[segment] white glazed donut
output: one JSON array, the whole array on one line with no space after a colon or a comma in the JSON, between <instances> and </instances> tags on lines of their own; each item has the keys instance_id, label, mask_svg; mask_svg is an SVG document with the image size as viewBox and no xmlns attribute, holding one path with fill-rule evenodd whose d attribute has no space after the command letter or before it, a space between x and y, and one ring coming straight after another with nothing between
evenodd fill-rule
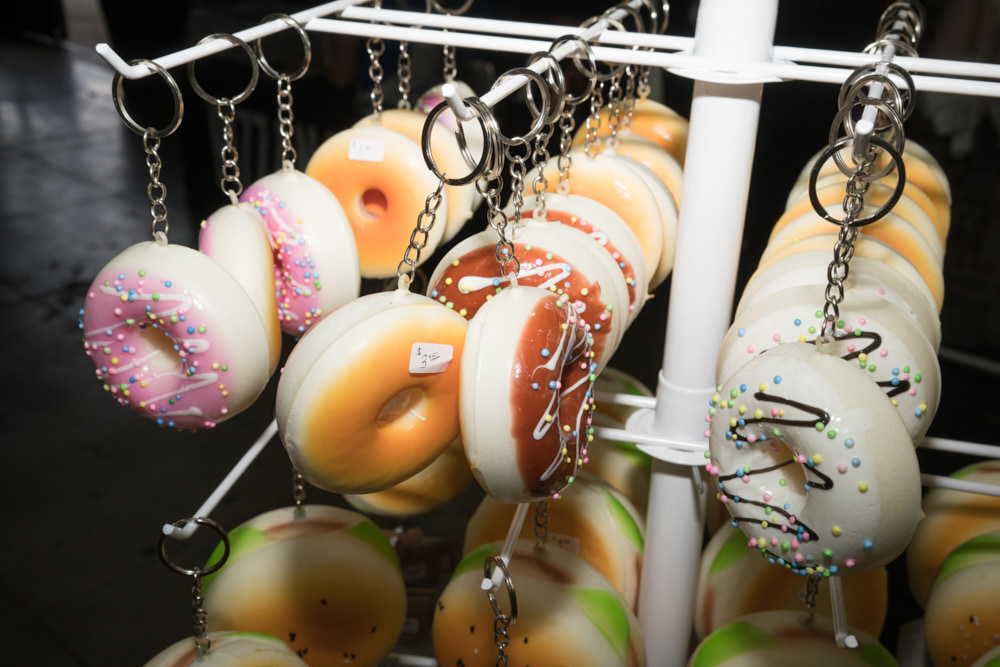
<instances>
[{"instance_id":1,"label":"white glazed donut","mask_svg":"<svg viewBox=\"0 0 1000 667\"><path fill-rule=\"evenodd\" d=\"M209 630L228 628L246 632L261 632L281 638L310 665L356 664L375 665L385 658L401 635L406 613L406 596L399 560L385 535L373 522L355 511L320 505L305 505L300 508L287 507L269 511L241 524L230 532L230 557L218 572L205 577L205 608ZM221 556L221 544L210 562Z\"/></svg>"},{"instance_id":2,"label":"white glazed donut","mask_svg":"<svg viewBox=\"0 0 1000 667\"><path fill-rule=\"evenodd\" d=\"M635 235L619 216L598 202L579 195L546 194L543 199L545 206L545 220L557 222L576 228L586 233L606 250L621 270L628 290L629 306L627 326L633 322L640 312L648 297L647 291L648 281L642 249ZM533 195L525 198L521 214L522 220L536 220L534 208L538 199ZM510 205L503 212L510 218L513 212Z\"/></svg>"},{"instance_id":3,"label":"white glazed donut","mask_svg":"<svg viewBox=\"0 0 1000 667\"><path fill-rule=\"evenodd\" d=\"M857 254L850 262L848 276L843 282L845 288L881 297L907 313L927 337L935 351L939 349L941 337L940 319L931 294L909 263L887 245L886 259L896 261L892 263ZM749 279L736 309L736 319L752 304L770 295L791 287L827 284L827 270L832 258L829 250L811 250L782 257L764 268L757 270ZM900 267L909 273L911 279L899 271Z\"/></svg>"},{"instance_id":4,"label":"white glazed donut","mask_svg":"<svg viewBox=\"0 0 1000 667\"><path fill-rule=\"evenodd\" d=\"M568 190L563 194L579 194L595 200L618 214L635 234L643 249L651 289L659 284L656 280L664 248L668 243L672 248L673 240L664 240L664 227L657 199L641 175L630 169L624 168L622 160L612 155L599 154L593 158L582 156L574 159L569 171ZM548 185L547 192L555 193L558 185L558 167L554 161L550 161L544 172ZM537 172L533 169L525 177L525 182L532 182Z\"/></svg>"},{"instance_id":5,"label":"white glazed donut","mask_svg":"<svg viewBox=\"0 0 1000 667\"><path fill-rule=\"evenodd\" d=\"M471 217L477 206L476 202L483 200L474 187L445 184L447 196L447 215L439 221L445 223L444 232L441 242L446 242L453 238ZM369 115L357 122L355 128L371 127L379 125L408 137L417 144L421 145L423 128L427 116L417 110L389 109L382 112L377 122ZM450 177L457 177L470 171L456 141L444 124L436 123L431 133L431 146L435 160L440 170ZM472 147L473 155L478 156L481 152ZM478 126L478 121L471 123Z\"/></svg>"},{"instance_id":6,"label":"white glazed donut","mask_svg":"<svg viewBox=\"0 0 1000 667\"><path fill-rule=\"evenodd\" d=\"M848 288L840 308L840 319L834 332L835 344L831 353L850 362L850 366L875 383L897 409L915 445L919 444L936 413L941 393L940 369L934 348L916 324L903 311L882 298ZM785 289L760 300L743 311L730 327L720 347L716 369L716 379L719 384L733 376L744 363L767 350L794 341L813 343L823 323L823 286L803 286Z\"/></svg>"},{"instance_id":7,"label":"white glazed donut","mask_svg":"<svg viewBox=\"0 0 1000 667\"><path fill-rule=\"evenodd\" d=\"M924 617L925 634L928 652L935 667L946 667L957 665L968 667L990 651L1000 647L1000 598L997 594L1000 589L1000 530L971 538L952 551L942 564L928 600Z\"/></svg>"},{"instance_id":8,"label":"white glazed donut","mask_svg":"<svg viewBox=\"0 0 1000 667\"><path fill-rule=\"evenodd\" d=\"M240 632L223 632L208 633L210 651L200 658L194 640L189 637L179 641L159 653L146 663L144 667L199 667L204 664L210 667L308 667L306 663L282 640L262 633Z\"/></svg>"},{"instance_id":9,"label":"white glazed donut","mask_svg":"<svg viewBox=\"0 0 1000 667\"><path fill-rule=\"evenodd\" d=\"M310 176L295 170L281 170L260 179L249 186L241 196L241 200L255 207L269 235L273 255L272 290L277 296L277 315L284 333L299 337L328 312L359 296L360 274L358 251L346 215L339 203L323 185Z\"/></svg>"},{"instance_id":10,"label":"white glazed donut","mask_svg":"<svg viewBox=\"0 0 1000 667\"><path fill-rule=\"evenodd\" d=\"M859 642L858 648L841 650L836 646L834 624L828 616L815 615L810 625L803 622L805 615L802 611L777 610L749 614L720 627L698 645L687 663L687 667L745 667L809 665L816 667L900 667L892 654L871 635L861 629L848 626L848 630Z\"/></svg>"},{"instance_id":11,"label":"white glazed donut","mask_svg":"<svg viewBox=\"0 0 1000 667\"><path fill-rule=\"evenodd\" d=\"M420 145L404 135L383 127L346 129L328 139L313 153L305 172L328 188L342 205L353 231L360 259L361 275L367 278L385 278L394 276L416 226L417 216L424 209L428 196L436 190L439 181L425 165ZM421 255L424 260L431 255L444 236L448 206L447 192L443 191L437 218L429 232Z\"/></svg>"},{"instance_id":12,"label":"white glazed donut","mask_svg":"<svg viewBox=\"0 0 1000 667\"><path fill-rule=\"evenodd\" d=\"M754 358L723 383L711 406L709 472L716 477L721 499L749 539L749 546L796 573L832 575L861 571L885 565L904 551L922 514L920 506L921 484L916 456L907 430L881 389L839 356L819 352L812 344L787 343Z\"/></svg>"},{"instance_id":13,"label":"white glazed donut","mask_svg":"<svg viewBox=\"0 0 1000 667\"><path fill-rule=\"evenodd\" d=\"M631 123L623 117L618 136L636 135L653 142L667 151L683 166L685 160L689 121L664 104L648 99L635 101ZM600 124L597 131L599 137L611 134L608 122L609 107L603 107L600 112ZM585 124L581 124L574 137L573 146L584 144L588 129Z\"/></svg>"},{"instance_id":14,"label":"white glazed donut","mask_svg":"<svg viewBox=\"0 0 1000 667\"><path fill-rule=\"evenodd\" d=\"M511 665L595 667L641 667L646 665L644 638L636 617L621 596L601 574L583 560L558 549L547 549L541 553L534 551L534 541L518 541L508 567L514 584L518 606L517 621L507 629L510 640L506 653L511 659ZM487 557L500 551L501 543L489 543L470 553L460 562L440 597L435 611L432 629L434 652L439 666L492 667L497 661L494 613L480 586ZM505 612L510 612L505 591L502 586L496 594L498 603Z\"/></svg>"},{"instance_id":15,"label":"white glazed donut","mask_svg":"<svg viewBox=\"0 0 1000 667\"><path fill-rule=\"evenodd\" d=\"M586 457L587 444L592 437L593 385L596 368L591 347L594 341L565 295L560 296L538 287L518 286L503 290L484 305L470 322L461 367L461 396L459 406L463 442L473 475L486 492L503 503L525 502L559 496L559 492L574 480Z\"/></svg>"},{"instance_id":16,"label":"white glazed donut","mask_svg":"<svg viewBox=\"0 0 1000 667\"><path fill-rule=\"evenodd\" d=\"M698 574L694 621L696 637L702 639L719 628L748 614L773 610L804 611L803 601L806 596L808 579L779 567L774 567L752 550L746 548L747 540L742 532L727 522L714 533L703 551ZM843 585L846 616L849 624L876 637L880 636L886 621L889 594L887 569L880 567L840 577ZM827 578L817 580L817 591L814 608L821 612L831 608L830 588Z\"/></svg>"},{"instance_id":17,"label":"white glazed donut","mask_svg":"<svg viewBox=\"0 0 1000 667\"><path fill-rule=\"evenodd\" d=\"M295 468L313 485L331 492L360 494L386 490L431 464L458 434L459 367L467 325L462 317L421 295L402 290L364 296L327 315L302 338L290 354L277 388L276 411L278 430Z\"/></svg>"},{"instance_id":18,"label":"white glazed donut","mask_svg":"<svg viewBox=\"0 0 1000 667\"><path fill-rule=\"evenodd\" d=\"M904 275L922 292L926 295L936 310L940 312L943 302L944 279L942 269L929 263L919 268L897 250L884 242L860 234L855 241L855 257L868 257L887 263ZM838 232L831 232L801 239L771 253L758 263L758 270L765 269L773 263L787 256L809 251L822 250L832 258L832 249L838 238Z\"/></svg>"},{"instance_id":19,"label":"white glazed donut","mask_svg":"<svg viewBox=\"0 0 1000 667\"><path fill-rule=\"evenodd\" d=\"M226 205L202 221L199 236L199 249L232 274L248 294L256 307L263 323L268 337L270 360L269 370L272 375L280 359L282 343L282 333L278 316L277 299L275 291L271 244L256 209L251 204Z\"/></svg>"},{"instance_id":20,"label":"white glazed donut","mask_svg":"<svg viewBox=\"0 0 1000 667\"><path fill-rule=\"evenodd\" d=\"M593 350L598 368L602 369L617 349L628 323L629 302L627 286L622 271L609 254L599 247L581 230L563 224L526 221L507 234L514 244L514 254L521 264L518 285L539 287L569 298L575 310L593 334ZM491 228L458 243L443 257L428 281L428 295L467 318L472 318L484 304L508 284L510 279L500 275L500 266L494 257L498 236Z\"/></svg>"},{"instance_id":21,"label":"white glazed donut","mask_svg":"<svg viewBox=\"0 0 1000 667\"><path fill-rule=\"evenodd\" d=\"M547 510L547 544L569 552L583 559L606 577L633 610L637 609L645 535L643 518L630 501L604 481L585 471L566 489L559 500L549 502ZM463 550L466 555L484 544L503 541L517 506L486 496L467 523ZM535 539L535 525L531 518L535 510L529 510L529 514L521 529L520 538L526 540Z\"/></svg>"},{"instance_id":22,"label":"white glazed donut","mask_svg":"<svg viewBox=\"0 0 1000 667\"><path fill-rule=\"evenodd\" d=\"M118 402L160 425L185 429L210 428L248 408L262 392L269 378L269 345L265 327L250 297L230 273L201 252L167 242L136 243L111 260L98 274L88 291L80 322L85 349L94 362L97 377Z\"/></svg>"}]
</instances>

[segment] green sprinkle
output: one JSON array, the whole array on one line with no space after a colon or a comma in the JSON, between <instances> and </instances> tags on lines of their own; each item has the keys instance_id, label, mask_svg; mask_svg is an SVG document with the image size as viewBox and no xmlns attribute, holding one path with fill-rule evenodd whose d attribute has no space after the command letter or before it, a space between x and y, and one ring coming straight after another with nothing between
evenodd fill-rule
<instances>
[{"instance_id":1,"label":"green sprinkle","mask_svg":"<svg viewBox=\"0 0 1000 667\"><path fill-rule=\"evenodd\" d=\"M837 328L842 329L845 327L845 323L843 320L839 320L836 325Z\"/></svg>"},{"instance_id":2,"label":"green sprinkle","mask_svg":"<svg viewBox=\"0 0 1000 667\"><path fill-rule=\"evenodd\" d=\"M136 320L132 318L128 318L127 320L126 318L126 325L129 326L134 325L136 321Z\"/></svg>"},{"instance_id":3,"label":"green sprinkle","mask_svg":"<svg viewBox=\"0 0 1000 667\"><path fill-rule=\"evenodd\" d=\"M915 382L921 382L922 378L922 375L918 373L919 374L915 374L914 377Z\"/></svg>"},{"instance_id":4,"label":"green sprinkle","mask_svg":"<svg viewBox=\"0 0 1000 667\"><path fill-rule=\"evenodd\" d=\"M822 431L825 425L821 422L816 422L815 426L814 424L816 430L818 431Z\"/></svg>"},{"instance_id":5,"label":"green sprinkle","mask_svg":"<svg viewBox=\"0 0 1000 667\"><path fill-rule=\"evenodd\" d=\"M780 479L778 483L780 484L778 485L784 487L787 485L787 481L784 479Z\"/></svg>"},{"instance_id":6,"label":"green sprinkle","mask_svg":"<svg viewBox=\"0 0 1000 667\"><path fill-rule=\"evenodd\" d=\"M781 547L782 551L786 551L790 549L790 545L788 541L784 541L781 543Z\"/></svg>"},{"instance_id":7,"label":"green sprinkle","mask_svg":"<svg viewBox=\"0 0 1000 667\"><path fill-rule=\"evenodd\" d=\"M875 372L876 370L876 366L875 364L871 364L866 368L871 372Z\"/></svg>"},{"instance_id":8,"label":"green sprinkle","mask_svg":"<svg viewBox=\"0 0 1000 667\"><path fill-rule=\"evenodd\" d=\"M824 558L828 559L832 559L833 557L833 553L832 549L826 548L828 549L824 549L822 553Z\"/></svg>"},{"instance_id":9,"label":"green sprinkle","mask_svg":"<svg viewBox=\"0 0 1000 667\"><path fill-rule=\"evenodd\" d=\"M903 372L905 373L909 373L910 371L910 367L908 366L904 366L903 368Z\"/></svg>"},{"instance_id":10,"label":"green sprinkle","mask_svg":"<svg viewBox=\"0 0 1000 667\"><path fill-rule=\"evenodd\" d=\"M854 329L853 334L855 337L859 337L863 334L862 330L858 329Z\"/></svg>"},{"instance_id":11,"label":"green sprinkle","mask_svg":"<svg viewBox=\"0 0 1000 667\"><path fill-rule=\"evenodd\" d=\"M198 327L198 332L201 333L205 333L206 329L207 328L203 325L202 325Z\"/></svg>"},{"instance_id":12,"label":"green sprinkle","mask_svg":"<svg viewBox=\"0 0 1000 667\"><path fill-rule=\"evenodd\" d=\"M546 260L550 260L553 258L553 254L550 252L545 255Z\"/></svg>"},{"instance_id":13,"label":"green sprinkle","mask_svg":"<svg viewBox=\"0 0 1000 667\"><path fill-rule=\"evenodd\" d=\"M831 430L827 432L827 437L830 439L835 439L837 434L835 430Z\"/></svg>"},{"instance_id":14,"label":"green sprinkle","mask_svg":"<svg viewBox=\"0 0 1000 667\"><path fill-rule=\"evenodd\" d=\"M160 295L158 292L154 292L152 295L152 300L155 301L159 301L160 299Z\"/></svg>"},{"instance_id":15,"label":"green sprinkle","mask_svg":"<svg viewBox=\"0 0 1000 667\"><path fill-rule=\"evenodd\" d=\"M176 323L179 321L179 317L175 314L173 315L171 315L170 318L169 318L172 323Z\"/></svg>"},{"instance_id":16,"label":"green sprinkle","mask_svg":"<svg viewBox=\"0 0 1000 667\"><path fill-rule=\"evenodd\" d=\"M141 269L137 272L140 277L144 277L146 275L146 271L145 269Z\"/></svg>"},{"instance_id":17,"label":"green sprinkle","mask_svg":"<svg viewBox=\"0 0 1000 667\"><path fill-rule=\"evenodd\" d=\"M774 437L779 437L781 436L780 431L776 428L772 430L772 433Z\"/></svg>"},{"instance_id":18,"label":"green sprinkle","mask_svg":"<svg viewBox=\"0 0 1000 667\"><path fill-rule=\"evenodd\" d=\"M808 328L808 332L811 334L815 334L817 330L816 329L816 328L812 326Z\"/></svg>"},{"instance_id":19,"label":"green sprinkle","mask_svg":"<svg viewBox=\"0 0 1000 667\"><path fill-rule=\"evenodd\" d=\"M817 310L816 312L815 310L815 317L818 318L822 318L823 316L822 312L821 310Z\"/></svg>"},{"instance_id":20,"label":"green sprinkle","mask_svg":"<svg viewBox=\"0 0 1000 667\"><path fill-rule=\"evenodd\" d=\"M738 397L739 393L737 388L732 388L730 394L732 398L734 398Z\"/></svg>"}]
</instances>

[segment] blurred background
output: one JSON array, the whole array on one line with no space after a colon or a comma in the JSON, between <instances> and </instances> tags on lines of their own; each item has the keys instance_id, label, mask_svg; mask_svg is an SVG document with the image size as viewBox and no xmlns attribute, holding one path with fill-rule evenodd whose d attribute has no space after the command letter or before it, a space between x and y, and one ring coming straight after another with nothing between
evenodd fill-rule
<instances>
[{"instance_id":1,"label":"blurred background","mask_svg":"<svg viewBox=\"0 0 1000 667\"><path fill-rule=\"evenodd\" d=\"M191 515L271 420L277 376L252 409L210 432L178 433L156 428L105 397L83 350L77 319L86 289L102 265L126 247L149 237L148 176L140 137L125 128L111 104L111 69L94 53L94 44L107 41L125 58L154 58L193 44L207 34L249 28L274 11L292 13L314 3L284 2L39 0L14 6L0 28L0 170L0 335L13 369L0 420L4 504L9 508L0 550L0 629L14 665L141 665L162 648L190 634L190 583L165 569L155 554L160 525ZM1000 225L996 224L1000 202L1000 107L995 100L921 93L906 135L932 151L951 181L954 217L947 247L941 353L944 393L931 435L995 444L1000 420L987 392L1000 370ZM824 146L836 108L836 86L789 81L765 86L737 291L752 272L793 182L808 159ZM313 34L314 63L306 77L293 84L296 144L300 169L321 141L371 112L364 40ZM172 241L195 246L199 221L227 202L218 189L220 130L214 109L192 93L184 72L175 71L188 108L180 131L162 141L163 179L167 186ZM872 39L883 2L781 0L775 44L859 51ZM919 52L926 57L998 62L996 2L927 1L928 27ZM291 468L280 443L272 442L212 515L227 528L292 501ZM277 168L280 153L273 82L263 77L255 94L237 108L236 135L245 185ZM612 364L655 388L669 299L669 278L636 321ZM604 3L562 0L542 3L475 0L468 15L575 25L607 8ZM414 525L457 555L466 520L484 494L474 485L444 508L410 522L376 519L385 529ZM459 48L458 77L482 95L503 70L523 63L519 57ZM130 113L157 126L170 112L170 101L157 76L125 86ZM882 642L894 651L899 626L919 614L906 585L902 560L890 568L891 609ZM207 89L243 86L245 65L233 51L199 63L198 78ZM411 50L415 94L441 82L441 49L413 44ZM690 107L691 81L660 73L653 96L686 116ZM295 63L300 56L297 38L276 36L264 41L273 64ZM697 3L673 2L669 34L693 35ZM920 452L922 470L946 474L972 461L951 455ZM389 43L383 59L387 108L395 104L395 44ZM198 563L210 549L196 539L177 547L175 559ZM430 644L424 628L403 636L402 645L427 653ZM344 506L342 498L310 488L307 500ZM481 212L438 256L486 223ZM385 6L423 11L423 3L385 2ZM364 292L379 291L382 285L366 280ZM719 145L717 159L726 160L726 146Z\"/></svg>"}]
</instances>

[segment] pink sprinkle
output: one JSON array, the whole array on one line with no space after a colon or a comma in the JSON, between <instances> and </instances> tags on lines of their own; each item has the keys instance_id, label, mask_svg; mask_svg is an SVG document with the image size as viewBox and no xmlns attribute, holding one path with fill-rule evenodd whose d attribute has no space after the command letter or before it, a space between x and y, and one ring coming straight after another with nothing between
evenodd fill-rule
<instances>
[{"instance_id":1,"label":"pink sprinkle","mask_svg":"<svg viewBox=\"0 0 1000 667\"><path fill-rule=\"evenodd\" d=\"M808 541L810 540L810 536L808 532L803 532L802 535L802 541Z\"/></svg>"},{"instance_id":2,"label":"pink sprinkle","mask_svg":"<svg viewBox=\"0 0 1000 667\"><path fill-rule=\"evenodd\" d=\"M751 354L752 354L756 351L755 350L754 346L751 345L747 347L747 352Z\"/></svg>"},{"instance_id":3,"label":"pink sprinkle","mask_svg":"<svg viewBox=\"0 0 1000 667\"><path fill-rule=\"evenodd\" d=\"M772 338L775 342L777 342L781 340L781 335L777 333L773 335Z\"/></svg>"},{"instance_id":4,"label":"pink sprinkle","mask_svg":"<svg viewBox=\"0 0 1000 667\"><path fill-rule=\"evenodd\" d=\"M705 421L709 423L711 422L711 415L707 414L705 416Z\"/></svg>"},{"instance_id":5,"label":"pink sprinkle","mask_svg":"<svg viewBox=\"0 0 1000 667\"><path fill-rule=\"evenodd\" d=\"M765 502L769 502L772 498L772 494L766 491L763 495L763 499Z\"/></svg>"},{"instance_id":6,"label":"pink sprinkle","mask_svg":"<svg viewBox=\"0 0 1000 667\"><path fill-rule=\"evenodd\" d=\"M790 545L792 549L798 549L800 545L799 541L794 539L793 539L790 541Z\"/></svg>"},{"instance_id":7,"label":"pink sprinkle","mask_svg":"<svg viewBox=\"0 0 1000 667\"><path fill-rule=\"evenodd\" d=\"M854 559L847 559L845 562L845 566L849 568L853 568L854 567L856 563Z\"/></svg>"},{"instance_id":8,"label":"pink sprinkle","mask_svg":"<svg viewBox=\"0 0 1000 667\"><path fill-rule=\"evenodd\" d=\"M911 388L910 392L908 393L912 396L915 396L917 392L916 388Z\"/></svg>"},{"instance_id":9,"label":"pink sprinkle","mask_svg":"<svg viewBox=\"0 0 1000 667\"><path fill-rule=\"evenodd\" d=\"M845 326L843 330L847 333L850 333L853 329L851 325L849 325L845 324Z\"/></svg>"},{"instance_id":10,"label":"pink sprinkle","mask_svg":"<svg viewBox=\"0 0 1000 667\"><path fill-rule=\"evenodd\" d=\"M752 444L753 443L757 441L757 437L753 434L748 434L747 437L747 442Z\"/></svg>"},{"instance_id":11,"label":"pink sprinkle","mask_svg":"<svg viewBox=\"0 0 1000 667\"><path fill-rule=\"evenodd\" d=\"M634 304L630 304L629 306L629 310L632 311L636 310L635 309L635 305Z\"/></svg>"},{"instance_id":12,"label":"pink sprinkle","mask_svg":"<svg viewBox=\"0 0 1000 667\"><path fill-rule=\"evenodd\" d=\"M721 494L720 497L721 502L725 503L729 502L729 497L725 494Z\"/></svg>"},{"instance_id":13,"label":"pink sprinkle","mask_svg":"<svg viewBox=\"0 0 1000 667\"><path fill-rule=\"evenodd\" d=\"M886 357L888 353L888 349L884 348L879 351L879 355L882 357Z\"/></svg>"},{"instance_id":14,"label":"pink sprinkle","mask_svg":"<svg viewBox=\"0 0 1000 667\"><path fill-rule=\"evenodd\" d=\"M750 479L750 475L746 474L744 474L741 478L744 483L749 483Z\"/></svg>"},{"instance_id":15,"label":"pink sprinkle","mask_svg":"<svg viewBox=\"0 0 1000 667\"><path fill-rule=\"evenodd\" d=\"M880 288L880 289L877 290L878 295L883 296L884 296L885 292L885 290Z\"/></svg>"},{"instance_id":16,"label":"pink sprinkle","mask_svg":"<svg viewBox=\"0 0 1000 667\"><path fill-rule=\"evenodd\" d=\"M853 352L856 348L856 346L852 343L848 345L847 348L849 352Z\"/></svg>"},{"instance_id":17,"label":"pink sprinkle","mask_svg":"<svg viewBox=\"0 0 1000 667\"><path fill-rule=\"evenodd\" d=\"M124 334L118 334L115 338L119 341L123 341L125 337L124 338Z\"/></svg>"},{"instance_id":18,"label":"pink sprinkle","mask_svg":"<svg viewBox=\"0 0 1000 667\"><path fill-rule=\"evenodd\" d=\"M783 533L787 533L788 531L788 527L787 525L783 525L782 524L781 529Z\"/></svg>"},{"instance_id":19,"label":"pink sprinkle","mask_svg":"<svg viewBox=\"0 0 1000 667\"><path fill-rule=\"evenodd\" d=\"M116 316L120 316L122 313L121 309L116 307L113 311Z\"/></svg>"},{"instance_id":20,"label":"pink sprinkle","mask_svg":"<svg viewBox=\"0 0 1000 667\"><path fill-rule=\"evenodd\" d=\"M858 323L863 326L864 324L865 326L866 322L864 318L859 318Z\"/></svg>"},{"instance_id":21,"label":"pink sprinkle","mask_svg":"<svg viewBox=\"0 0 1000 667\"><path fill-rule=\"evenodd\" d=\"M848 467L846 463L840 462L842 463L839 463L837 468L839 473L844 474L848 471Z\"/></svg>"},{"instance_id":22,"label":"pink sprinkle","mask_svg":"<svg viewBox=\"0 0 1000 667\"><path fill-rule=\"evenodd\" d=\"M620 253L616 252L612 254L612 257L615 259L619 259L620 257Z\"/></svg>"},{"instance_id":23,"label":"pink sprinkle","mask_svg":"<svg viewBox=\"0 0 1000 667\"><path fill-rule=\"evenodd\" d=\"M542 265L542 261L540 258L535 260L535 264L536 266L540 266Z\"/></svg>"},{"instance_id":24,"label":"pink sprinkle","mask_svg":"<svg viewBox=\"0 0 1000 667\"><path fill-rule=\"evenodd\" d=\"M589 457L584 457L583 460L584 464L589 463Z\"/></svg>"},{"instance_id":25,"label":"pink sprinkle","mask_svg":"<svg viewBox=\"0 0 1000 667\"><path fill-rule=\"evenodd\" d=\"M778 545L778 541L776 537L772 537L770 540L770 542L772 546L776 546Z\"/></svg>"},{"instance_id":26,"label":"pink sprinkle","mask_svg":"<svg viewBox=\"0 0 1000 667\"><path fill-rule=\"evenodd\" d=\"M556 389L560 389L562 386L561 381L557 381L556 384Z\"/></svg>"},{"instance_id":27,"label":"pink sprinkle","mask_svg":"<svg viewBox=\"0 0 1000 667\"><path fill-rule=\"evenodd\" d=\"M749 548L757 548L757 543L758 543L756 538L751 538L748 543Z\"/></svg>"},{"instance_id":28,"label":"pink sprinkle","mask_svg":"<svg viewBox=\"0 0 1000 667\"><path fill-rule=\"evenodd\" d=\"M704 432L704 437L706 438L710 438L710 432L711 431L707 430L705 431Z\"/></svg>"},{"instance_id":29,"label":"pink sprinkle","mask_svg":"<svg viewBox=\"0 0 1000 667\"><path fill-rule=\"evenodd\" d=\"M603 313L599 316L599 318L602 322L603 321L607 320L607 315Z\"/></svg>"},{"instance_id":30,"label":"pink sprinkle","mask_svg":"<svg viewBox=\"0 0 1000 667\"><path fill-rule=\"evenodd\" d=\"M805 458L802 454L798 454L796 457L797 462L801 464L805 464Z\"/></svg>"},{"instance_id":31,"label":"pink sprinkle","mask_svg":"<svg viewBox=\"0 0 1000 667\"><path fill-rule=\"evenodd\" d=\"M798 554L795 554L794 559L796 562L802 562L804 559L804 555L800 553L796 553Z\"/></svg>"},{"instance_id":32,"label":"pink sprinkle","mask_svg":"<svg viewBox=\"0 0 1000 667\"><path fill-rule=\"evenodd\" d=\"M901 380L904 381L908 381L909 379L909 373L905 373L901 376Z\"/></svg>"},{"instance_id":33,"label":"pink sprinkle","mask_svg":"<svg viewBox=\"0 0 1000 667\"><path fill-rule=\"evenodd\" d=\"M779 415L779 411L778 408L772 408L772 416L775 417Z\"/></svg>"},{"instance_id":34,"label":"pink sprinkle","mask_svg":"<svg viewBox=\"0 0 1000 667\"><path fill-rule=\"evenodd\" d=\"M789 516L789 520L790 524L794 525L796 523L796 519L794 515Z\"/></svg>"}]
</instances>

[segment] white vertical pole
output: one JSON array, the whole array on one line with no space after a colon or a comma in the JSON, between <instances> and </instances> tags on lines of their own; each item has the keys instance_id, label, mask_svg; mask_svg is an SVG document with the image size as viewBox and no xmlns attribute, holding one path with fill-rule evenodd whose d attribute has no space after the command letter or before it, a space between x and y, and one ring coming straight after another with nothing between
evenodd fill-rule
<instances>
[{"instance_id":1,"label":"white vertical pole","mask_svg":"<svg viewBox=\"0 0 1000 667\"><path fill-rule=\"evenodd\" d=\"M685 176L666 331L663 368L658 379L656 411L647 427L659 436L675 440L704 443L705 423L702 418L714 388L714 369L718 348L729 326L758 121L762 84L749 79L705 72L675 72L695 78L685 168ZM689 467L656 460L653 470L638 617L645 633L648 665L660 667L682 667L689 657L694 595L703 532L702 509ZM747 62L770 61L777 13L777 0L702 0L695 30L695 56Z\"/></svg>"}]
</instances>

